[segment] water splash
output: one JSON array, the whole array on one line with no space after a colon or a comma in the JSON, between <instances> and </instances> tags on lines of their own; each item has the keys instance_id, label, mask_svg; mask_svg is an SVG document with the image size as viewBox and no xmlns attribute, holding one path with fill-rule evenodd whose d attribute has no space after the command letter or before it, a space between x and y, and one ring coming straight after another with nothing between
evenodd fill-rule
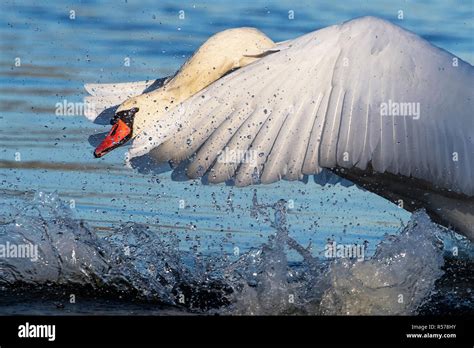
<instances>
[{"instance_id":1,"label":"water splash","mask_svg":"<svg viewBox=\"0 0 474 348\"><path fill-rule=\"evenodd\" d=\"M0 258L0 283L5 293L28 284L47 292L63 286L86 289L90 296L118 296L122 298L176 306L192 312L227 314L318 314L341 315L374 314L415 314L434 292L436 280L442 276L444 245L452 242L444 230L430 221L429 217L422 211L415 213L408 224L399 235L386 237L378 246L374 257L361 262L348 259L323 259L312 255L311 246L304 247L292 238L287 221L287 204L282 200L272 204L260 204L255 194L250 211L251 216L269 223L275 231L264 244L257 246L234 261L226 255L213 256L180 249L180 241L177 235L156 233L144 225L130 223L120 226L108 237L98 237L86 224L76 220L69 208L54 194L39 193L31 203L20 209L10 207L8 220L0 226L0 245L30 243L38 246L38 260L23 258ZM289 262L287 255L290 249L301 255L302 262ZM468 244L466 250L472 249Z\"/></svg>"},{"instance_id":2,"label":"water splash","mask_svg":"<svg viewBox=\"0 0 474 348\"><path fill-rule=\"evenodd\" d=\"M384 315L414 314L433 289L434 283L444 273L441 269L444 264L442 244L436 235L444 232L431 221L424 211L415 212L408 224L400 235L387 237L378 247L375 254L371 259L364 262L350 262L344 259L333 262L327 274L330 279L331 287L325 292L321 301L321 313L334 315L339 314L356 315L365 314Z\"/></svg>"},{"instance_id":3,"label":"water splash","mask_svg":"<svg viewBox=\"0 0 474 348\"><path fill-rule=\"evenodd\" d=\"M33 245L37 251L35 259L20 257L0 258L0 285L13 285L18 282L34 285L54 284L63 285L88 284L96 287L102 284L102 275L108 271L109 266L104 256L98 237L81 222L70 218L70 210L55 194L47 195L43 193L37 193L34 198L32 203L19 210L14 208L10 210L10 220L0 226L0 245L19 247Z\"/></svg>"}]
</instances>

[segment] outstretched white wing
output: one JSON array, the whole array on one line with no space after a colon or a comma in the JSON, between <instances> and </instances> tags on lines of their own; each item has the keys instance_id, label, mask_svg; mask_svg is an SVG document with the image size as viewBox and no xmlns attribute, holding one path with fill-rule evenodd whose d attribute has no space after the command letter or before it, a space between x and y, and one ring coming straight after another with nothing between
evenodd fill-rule
<instances>
[{"instance_id":1,"label":"outstretched white wing","mask_svg":"<svg viewBox=\"0 0 474 348\"><path fill-rule=\"evenodd\" d=\"M263 58L220 79L173 110L166 119L137 137L129 154L134 157L149 151L158 161L191 159L187 173L191 178L207 174L210 182L222 182L234 177L236 185L247 185L257 182L268 183L281 179L298 180L305 174L318 173L322 167L332 168L337 167L367 169L370 164L375 171L415 177L439 186L470 195L474 195L474 148L473 144L474 68L447 52L433 46L419 37L388 22L370 17L364 17L314 32L284 44L286 49Z\"/></svg>"},{"instance_id":2,"label":"outstretched white wing","mask_svg":"<svg viewBox=\"0 0 474 348\"><path fill-rule=\"evenodd\" d=\"M118 105L127 99L153 90L160 87L167 78L161 78L163 79L140 81L136 82L116 83L92 84L85 84L84 87L90 95L84 98L84 102L87 106L85 109L85 117L91 121L94 121L101 113L110 108Z\"/></svg>"}]
</instances>

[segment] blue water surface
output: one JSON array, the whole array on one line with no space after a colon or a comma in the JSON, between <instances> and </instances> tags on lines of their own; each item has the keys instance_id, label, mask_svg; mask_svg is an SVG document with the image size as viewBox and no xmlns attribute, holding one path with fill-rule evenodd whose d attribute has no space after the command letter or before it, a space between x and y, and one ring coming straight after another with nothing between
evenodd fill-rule
<instances>
[{"instance_id":1,"label":"blue water surface","mask_svg":"<svg viewBox=\"0 0 474 348\"><path fill-rule=\"evenodd\" d=\"M256 27L276 41L290 39L311 31L361 16L370 15L384 18L420 35L432 43L449 51L469 62L474 62L473 20L473 1L441 1L425 2L403 1L182 1L12 1L1 2L0 32L0 201L20 205L38 191L57 192L61 198L69 202L78 219L83 219L101 233L111 233L118 224L129 221L145 223L158 232L181 231L188 236L214 239L230 234L232 241L225 246L228 253L237 245L244 251L266 239L272 231L267 220L251 218L249 211L255 189L261 202L275 202L280 199L290 202L289 219L290 233L304 245L312 244L314 254L321 254L328 239L351 243L368 241L372 251L385 233L396 233L411 215L393 203L353 186L335 184L322 187L309 178L308 182L282 182L254 188L236 188L223 185L205 186L198 181L173 181L168 173L153 176L138 173L123 167L124 147L99 160L93 158L88 139L89 135L106 131L108 127L92 124L80 116L55 116L56 102L81 102L85 94L83 83L99 83L133 81L158 78L173 74L210 35L228 28L246 26Z\"/></svg>"}]
</instances>

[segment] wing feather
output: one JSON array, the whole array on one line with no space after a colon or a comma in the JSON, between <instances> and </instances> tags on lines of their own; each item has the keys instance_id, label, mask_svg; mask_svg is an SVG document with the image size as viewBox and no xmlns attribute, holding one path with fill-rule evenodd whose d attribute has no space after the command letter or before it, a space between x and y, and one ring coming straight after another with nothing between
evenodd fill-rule
<instances>
[{"instance_id":1,"label":"wing feather","mask_svg":"<svg viewBox=\"0 0 474 348\"><path fill-rule=\"evenodd\" d=\"M153 152L159 161L193 159L187 174L196 177L209 173L209 182L222 182L235 177L236 185L247 185L258 182L271 182L281 179L300 179L303 175L317 173L324 167L354 167L415 177L445 188L470 195L474 195L474 153L473 149L474 71L472 66L449 53L433 46L417 36L383 20L365 17L311 33L285 43L285 49L262 58L248 66L222 78L183 103L186 113L184 119L176 110L169 113L168 123L180 121L179 131L164 139ZM254 151L257 155L254 161L221 161L218 156L225 150L237 152ZM391 106L396 105L410 109L412 114L397 116ZM294 105L294 112L288 113L289 104ZM453 160L453 153L458 153L458 161ZM419 105L419 116L413 113ZM453 65L453 58L457 59L458 65Z\"/></svg>"},{"instance_id":2,"label":"wing feather","mask_svg":"<svg viewBox=\"0 0 474 348\"><path fill-rule=\"evenodd\" d=\"M161 87L168 77L155 80L148 80L135 82L115 83L91 84L85 84L83 88L91 95L84 97L84 103L88 106L85 110L85 117L91 121L95 121L100 114L109 108L117 106L127 99L158 88Z\"/></svg>"}]
</instances>

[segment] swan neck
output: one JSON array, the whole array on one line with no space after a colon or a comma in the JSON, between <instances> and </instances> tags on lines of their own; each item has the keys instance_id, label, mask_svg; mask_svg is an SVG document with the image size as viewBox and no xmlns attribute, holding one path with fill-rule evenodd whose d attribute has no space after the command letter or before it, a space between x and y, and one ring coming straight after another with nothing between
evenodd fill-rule
<instances>
[{"instance_id":1,"label":"swan neck","mask_svg":"<svg viewBox=\"0 0 474 348\"><path fill-rule=\"evenodd\" d=\"M205 88L224 75L232 69L232 64L225 61L217 62L212 62L211 58L210 60L199 59L200 57L192 57L180 70L174 78L172 78L165 88L173 92L178 99L184 100L192 96Z\"/></svg>"}]
</instances>

